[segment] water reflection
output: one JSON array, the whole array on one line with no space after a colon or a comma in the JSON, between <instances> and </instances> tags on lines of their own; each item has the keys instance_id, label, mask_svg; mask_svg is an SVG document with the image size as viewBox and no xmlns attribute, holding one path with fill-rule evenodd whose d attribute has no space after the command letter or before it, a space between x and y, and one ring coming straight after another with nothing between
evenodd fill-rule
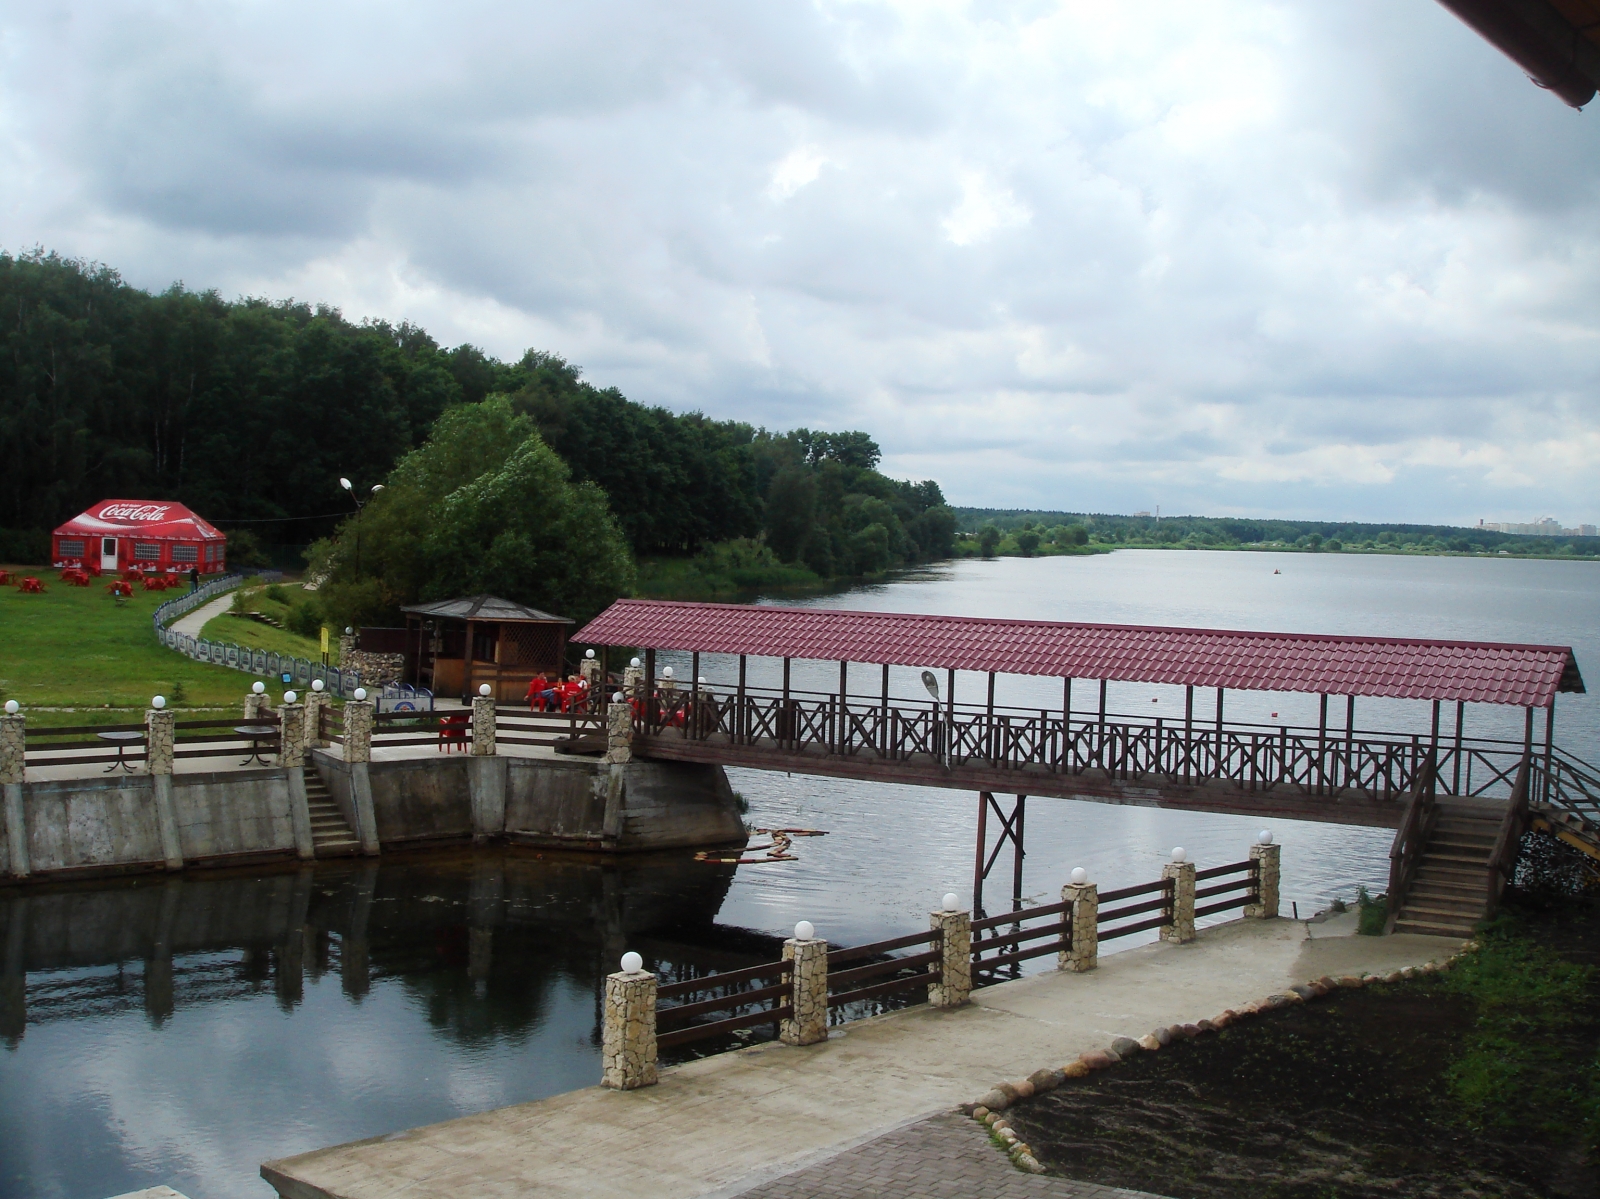
<instances>
[{"instance_id":1,"label":"water reflection","mask_svg":"<svg viewBox=\"0 0 1600 1199\"><path fill-rule=\"evenodd\" d=\"M148 879L11 894L1 899L0 1094L0 1196L101 1196L166 1182L194 1196L266 1194L255 1168L263 1159L593 1084L599 1076L599 986L626 947L639 948L670 974L703 973L775 958L777 939L715 924L735 869L677 855L607 864L509 851L484 850L234 874Z\"/></svg>"}]
</instances>

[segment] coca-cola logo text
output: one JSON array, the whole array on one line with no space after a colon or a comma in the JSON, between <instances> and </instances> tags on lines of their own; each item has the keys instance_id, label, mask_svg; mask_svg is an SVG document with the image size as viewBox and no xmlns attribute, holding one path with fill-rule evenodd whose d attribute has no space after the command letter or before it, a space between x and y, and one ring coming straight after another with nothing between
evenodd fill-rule
<instances>
[{"instance_id":1,"label":"coca-cola logo text","mask_svg":"<svg viewBox=\"0 0 1600 1199\"><path fill-rule=\"evenodd\" d=\"M98 514L100 519L113 520L155 522L163 521L170 509L169 505L110 504L103 507Z\"/></svg>"}]
</instances>

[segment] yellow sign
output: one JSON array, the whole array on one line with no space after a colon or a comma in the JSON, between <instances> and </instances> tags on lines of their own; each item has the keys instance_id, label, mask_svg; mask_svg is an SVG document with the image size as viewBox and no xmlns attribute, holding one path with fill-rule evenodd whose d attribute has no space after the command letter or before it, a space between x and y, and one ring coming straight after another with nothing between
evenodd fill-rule
<instances>
[{"instance_id":1,"label":"yellow sign","mask_svg":"<svg viewBox=\"0 0 1600 1199\"><path fill-rule=\"evenodd\" d=\"M322 626L320 630L320 652L324 654L329 653L329 631L327 626Z\"/></svg>"}]
</instances>

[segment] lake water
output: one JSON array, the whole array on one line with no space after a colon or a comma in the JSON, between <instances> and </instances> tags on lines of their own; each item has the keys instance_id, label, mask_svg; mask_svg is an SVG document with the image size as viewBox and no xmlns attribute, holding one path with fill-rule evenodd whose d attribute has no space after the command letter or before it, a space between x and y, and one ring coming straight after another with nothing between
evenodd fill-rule
<instances>
[{"instance_id":1,"label":"lake water","mask_svg":"<svg viewBox=\"0 0 1600 1199\"><path fill-rule=\"evenodd\" d=\"M93 1199L164 1182L198 1199L272 1195L255 1171L264 1159L557 1093L598 1080L597 997L601 978L630 947L666 968L720 969L773 958L778 941L801 918L844 945L922 928L944 891L970 896L976 799L967 793L733 771L755 825L825 829L829 836L797 841L798 862L723 868L672 857L613 864L499 851L387 856L380 862L84 885L0 896L0 1198ZM1600 661L1600 566L1520 560L1196 552L1126 551L1098 557L956 562L886 584L810 601L818 606L1014 617L1571 644L1585 669ZM1107 887L1153 879L1176 844L1204 865L1239 859L1259 828L1257 820L1037 798L1028 803L1025 893L1036 902L1053 898L1074 865ZM1385 881L1389 832L1279 820L1270 825L1284 848L1284 907L1309 912ZM1591 761L1600 756L1600 713L1589 696L1561 698L1556 742ZM1228 717L1315 724L1312 697L1229 695ZM1362 701L1357 726L1426 729L1426 705ZM1112 709L1182 713L1180 688L1113 687ZM1472 710L1468 733L1521 737L1521 714ZM1056 704L1060 685L1006 680L1000 702ZM795 686L836 687L837 667L796 665ZM734 662L705 658L700 672L715 684L733 681ZM1008 864L990 881L989 908L998 909L1010 890ZM914 671L893 672L895 694L923 695ZM956 698L978 698L982 678L961 676ZM768 664L752 663L752 682L777 680ZM863 671L863 691L876 692L876 671ZM685 678L689 661L662 655Z\"/></svg>"}]
</instances>

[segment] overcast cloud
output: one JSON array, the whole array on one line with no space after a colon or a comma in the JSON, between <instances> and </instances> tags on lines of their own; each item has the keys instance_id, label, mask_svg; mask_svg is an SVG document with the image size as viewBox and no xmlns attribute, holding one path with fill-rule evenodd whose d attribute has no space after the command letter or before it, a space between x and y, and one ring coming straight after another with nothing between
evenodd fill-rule
<instances>
[{"instance_id":1,"label":"overcast cloud","mask_svg":"<svg viewBox=\"0 0 1600 1199\"><path fill-rule=\"evenodd\" d=\"M547 348L636 399L774 426L861 427L878 436L890 472L939 479L952 503L1426 520L1600 520L1600 131L1600 110L1580 115L1542 91L1433 0L1178 0L1114 3L471 3L138 2L98 4L12 0L0 25L0 247L44 247L113 264L133 283L331 301L350 315L418 321L448 345L468 340L504 357Z\"/></svg>"}]
</instances>

